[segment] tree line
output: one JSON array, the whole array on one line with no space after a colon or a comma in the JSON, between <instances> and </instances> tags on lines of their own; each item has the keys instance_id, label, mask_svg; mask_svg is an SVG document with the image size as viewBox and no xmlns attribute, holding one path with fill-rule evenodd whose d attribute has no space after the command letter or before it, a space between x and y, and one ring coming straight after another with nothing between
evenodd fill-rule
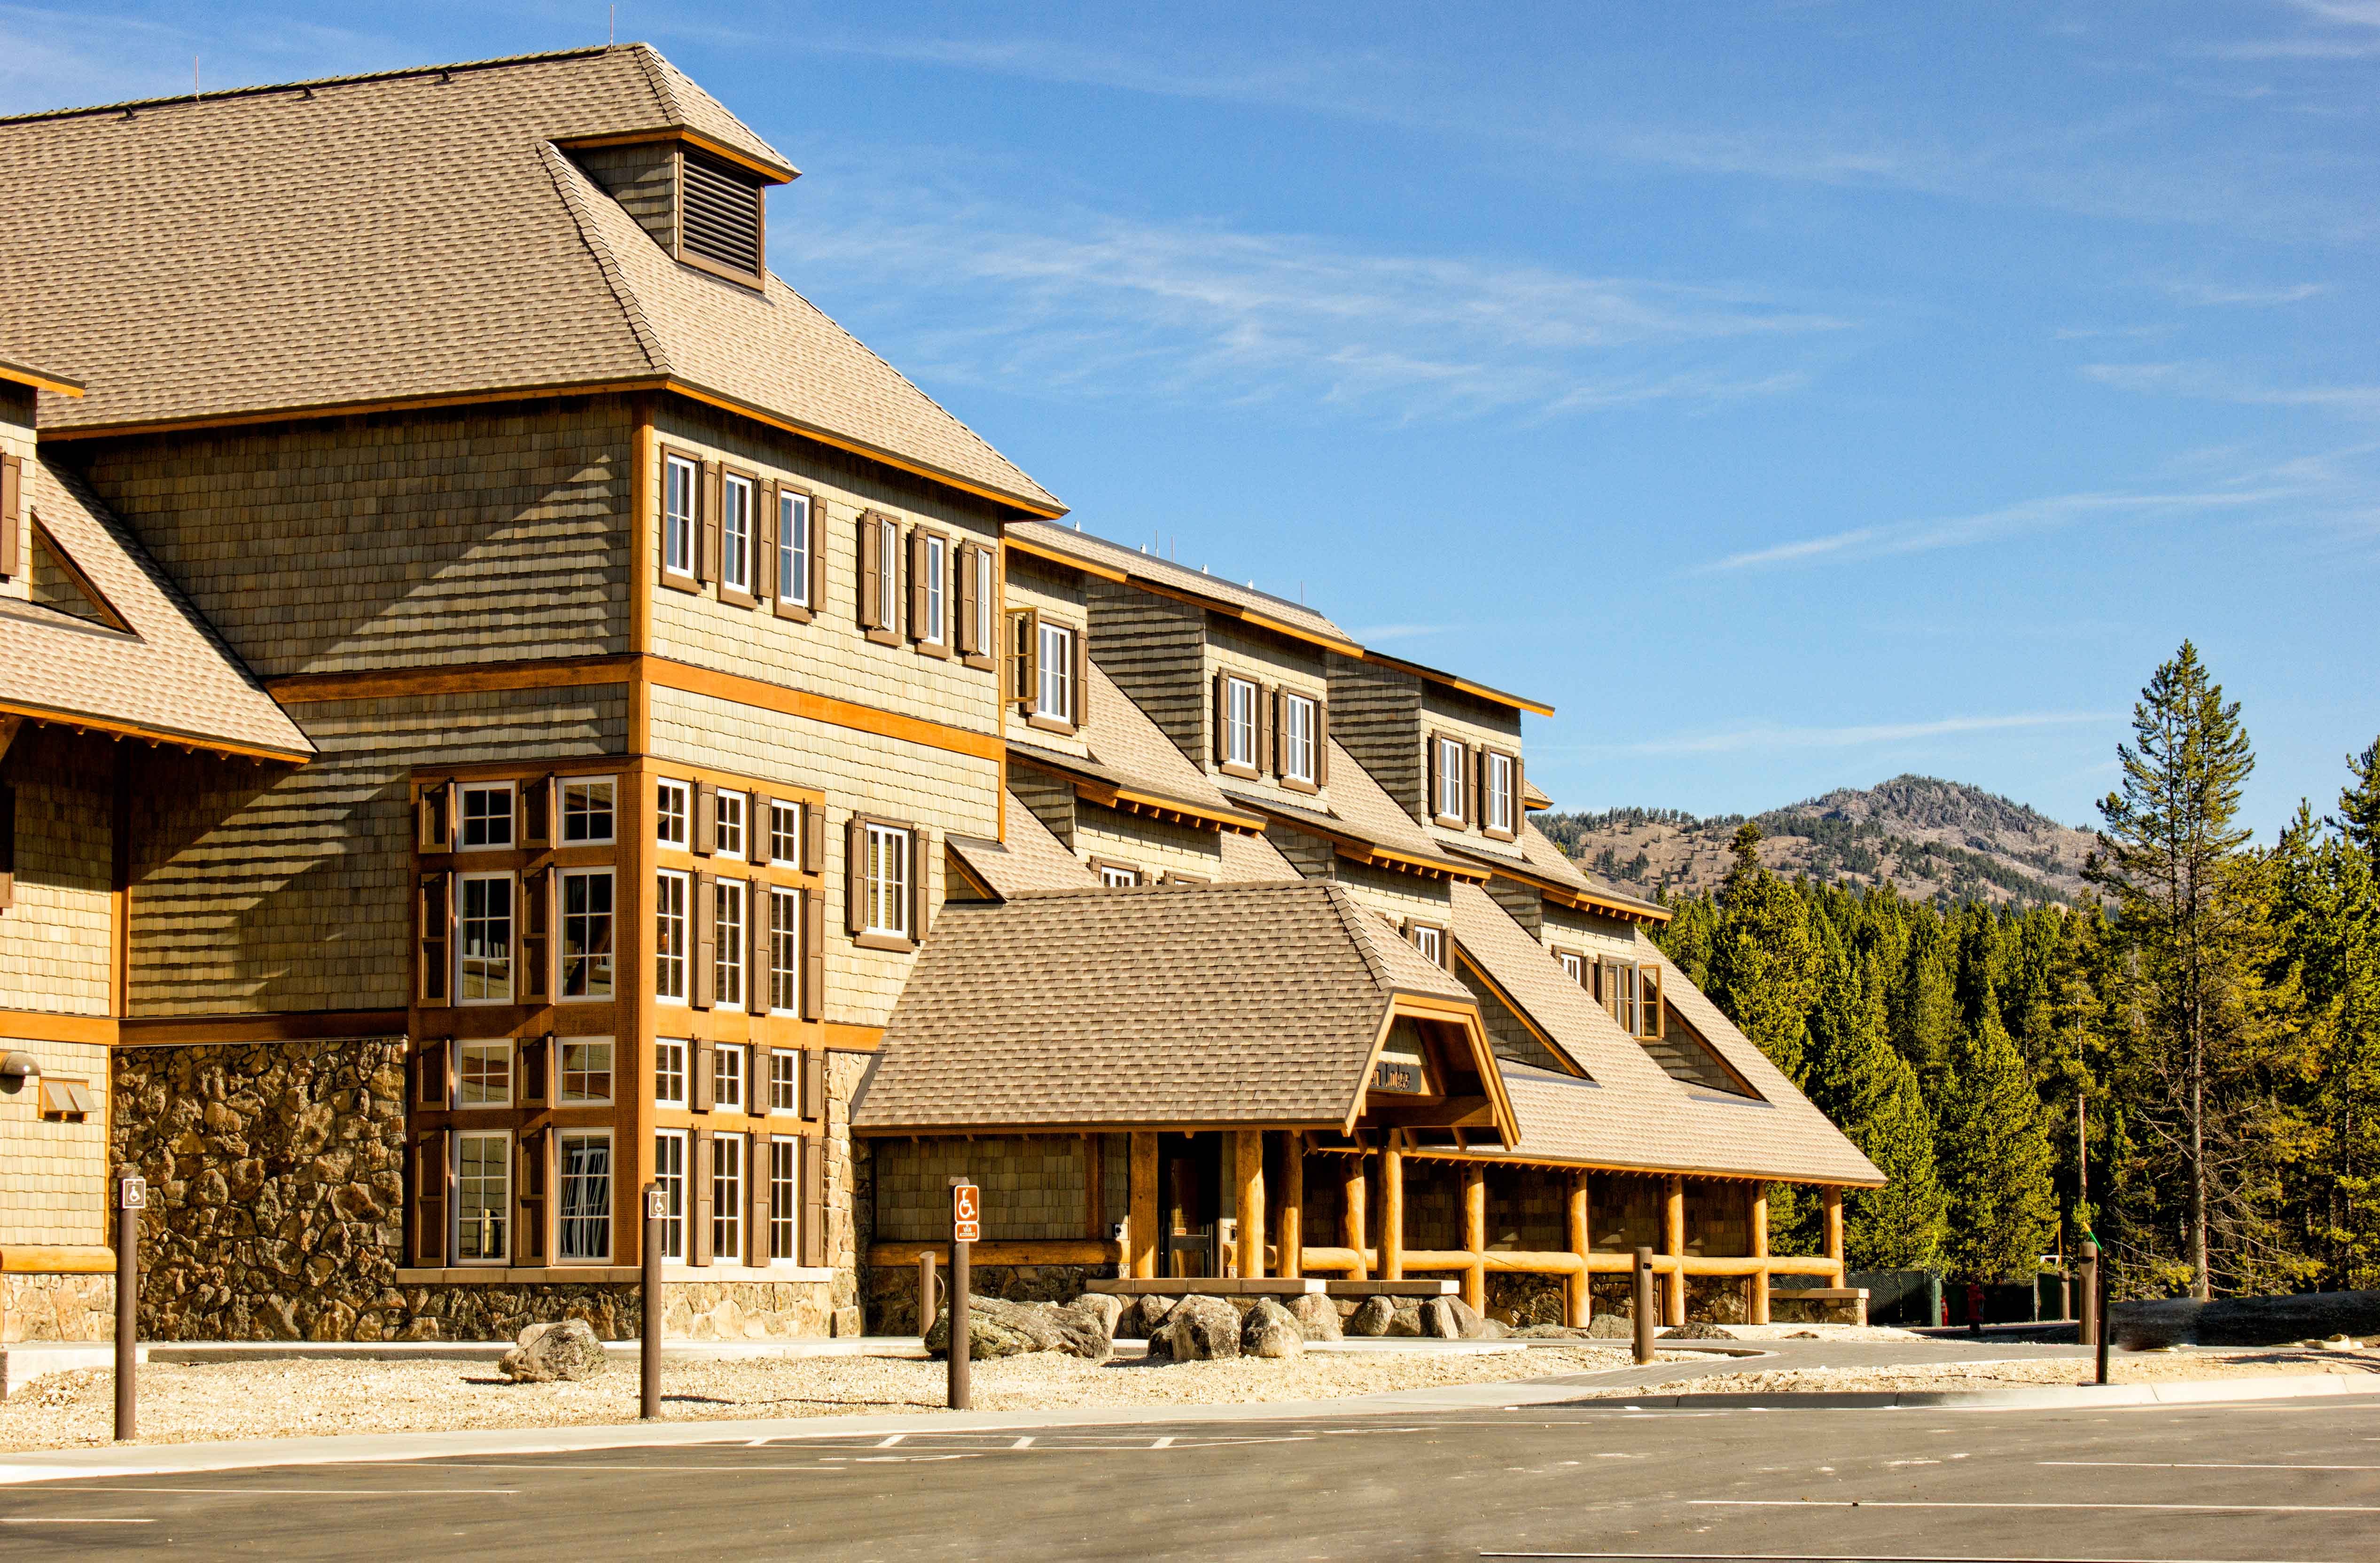
<instances>
[{"instance_id":1,"label":"tree line","mask_svg":"<svg viewBox=\"0 0 2380 1563\"><path fill-rule=\"evenodd\" d=\"M1936 906L1879 885L1857 891L1776 875L1760 865L1756 824L1736 830L1732 871L1716 891L1677 901L1658 940L1666 951L1888 1177L1886 1187L1846 1197L1846 1254L1852 1268L1930 1267L1972 1279L2018 1277L2089 1236L2103 1246L2122 1296L2380 1288L2380 740L2350 758L2335 814L2303 804L2275 843L2260 848L2239 820L2240 794L2255 761L2240 716L2187 641L2143 689L2085 876L2095 892L2076 906ZM1782 1185L1772 1194L1771 1227L1781 1244L1815 1247L1816 1201Z\"/></svg>"}]
</instances>

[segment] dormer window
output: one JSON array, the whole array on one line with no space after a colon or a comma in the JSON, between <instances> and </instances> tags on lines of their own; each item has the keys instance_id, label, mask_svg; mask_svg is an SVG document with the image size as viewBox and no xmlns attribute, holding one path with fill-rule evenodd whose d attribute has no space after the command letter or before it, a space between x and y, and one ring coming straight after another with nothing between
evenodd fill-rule
<instances>
[{"instance_id":1,"label":"dormer window","mask_svg":"<svg viewBox=\"0 0 2380 1563\"><path fill-rule=\"evenodd\" d=\"M1481 809L1483 829L1489 837L1509 841L1517 837L1519 763L1513 755L1490 749L1485 753L1482 763Z\"/></svg>"},{"instance_id":2,"label":"dormer window","mask_svg":"<svg viewBox=\"0 0 2380 1563\"><path fill-rule=\"evenodd\" d=\"M762 273L764 248L762 185L752 174L688 149L682 158L681 260L757 284Z\"/></svg>"},{"instance_id":3,"label":"dormer window","mask_svg":"<svg viewBox=\"0 0 2380 1563\"><path fill-rule=\"evenodd\" d=\"M1459 739L1437 736L1430 741L1430 813L1438 824L1462 830L1468 822L1468 746Z\"/></svg>"}]
</instances>

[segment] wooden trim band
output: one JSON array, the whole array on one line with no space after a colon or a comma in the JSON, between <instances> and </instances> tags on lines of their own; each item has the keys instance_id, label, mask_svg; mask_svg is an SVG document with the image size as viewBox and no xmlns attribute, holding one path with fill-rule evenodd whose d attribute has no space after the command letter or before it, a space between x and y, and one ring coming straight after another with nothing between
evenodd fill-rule
<instances>
[{"instance_id":1,"label":"wooden trim band","mask_svg":"<svg viewBox=\"0 0 2380 1563\"><path fill-rule=\"evenodd\" d=\"M0 358L0 381L7 381L73 398L82 398L86 390L84 383L67 377L54 374L9 360Z\"/></svg>"},{"instance_id":2,"label":"wooden trim band","mask_svg":"<svg viewBox=\"0 0 2380 1563\"><path fill-rule=\"evenodd\" d=\"M36 1042L58 1042L108 1046L116 1043L119 1024L116 1018L6 1009L0 1009L0 1037Z\"/></svg>"},{"instance_id":3,"label":"wooden trim band","mask_svg":"<svg viewBox=\"0 0 2380 1563\"><path fill-rule=\"evenodd\" d=\"M116 1043L124 1048L255 1042L274 1042L397 1036L408 1035L408 1012L402 1009L388 1010L329 1011L126 1018L116 1023Z\"/></svg>"},{"instance_id":4,"label":"wooden trim band","mask_svg":"<svg viewBox=\"0 0 2380 1563\"><path fill-rule=\"evenodd\" d=\"M529 688L571 687L628 683L635 677L637 658L626 655L529 660L426 668L415 667L282 675L263 681L267 692L282 705Z\"/></svg>"},{"instance_id":5,"label":"wooden trim band","mask_svg":"<svg viewBox=\"0 0 2380 1563\"><path fill-rule=\"evenodd\" d=\"M1359 648L1352 653L1366 663L1394 669L1427 682L1463 692L1488 702L1542 716L1555 715L1554 708L1543 702L1505 692L1466 678L1368 648Z\"/></svg>"},{"instance_id":6,"label":"wooden trim band","mask_svg":"<svg viewBox=\"0 0 2380 1563\"><path fill-rule=\"evenodd\" d=\"M613 146L673 142L686 144L762 176L769 185L783 185L799 176L799 171L786 164L772 164L685 127L674 126L592 136L557 139L552 144L564 151L589 150Z\"/></svg>"},{"instance_id":7,"label":"wooden trim band","mask_svg":"<svg viewBox=\"0 0 2380 1563\"><path fill-rule=\"evenodd\" d=\"M973 1265L1108 1265L1123 1260L1123 1244L1110 1240L1025 1240L977 1242L969 1246ZM871 1245L867 1257L869 1265L914 1268L920 1254L929 1252L947 1264L951 1244L946 1242L879 1242Z\"/></svg>"},{"instance_id":8,"label":"wooden trim band","mask_svg":"<svg viewBox=\"0 0 2380 1563\"><path fill-rule=\"evenodd\" d=\"M0 715L17 716L44 724L106 733L117 738L139 738L154 745L167 744L191 750L200 749L238 757L303 764L314 757L312 750L295 750L248 745L189 732L118 721L43 707L14 699L0 699Z\"/></svg>"},{"instance_id":9,"label":"wooden trim band","mask_svg":"<svg viewBox=\"0 0 2380 1563\"><path fill-rule=\"evenodd\" d=\"M1288 623L1243 605L1087 561L1065 551L1014 536L1006 537L1007 546L1020 552L1116 584L1127 584L1151 594L1201 608L1299 641L1356 659L1366 655L1358 644Z\"/></svg>"},{"instance_id":10,"label":"wooden trim band","mask_svg":"<svg viewBox=\"0 0 2380 1563\"><path fill-rule=\"evenodd\" d=\"M1005 743L997 735L969 731L746 677L657 657L642 658L641 677L653 685L705 696L781 714L799 717L996 762L1005 757Z\"/></svg>"},{"instance_id":11,"label":"wooden trim band","mask_svg":"<svg viewBox=\"0 0 2380 1563\"><path fill-rule=\"evenodd\" d=\"M114 1275L116 1266L113 1250L105 1245L66 1245L40 1246L12 1245L0 1251L0 1273L97 1274Z\"/></svg>"}]
</instances>

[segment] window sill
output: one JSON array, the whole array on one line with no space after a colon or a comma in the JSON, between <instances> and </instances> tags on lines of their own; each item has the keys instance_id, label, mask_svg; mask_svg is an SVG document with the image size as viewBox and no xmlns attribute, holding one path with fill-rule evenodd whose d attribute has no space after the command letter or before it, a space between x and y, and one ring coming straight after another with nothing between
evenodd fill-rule
<instances>
[{"instance_id":1,"label":"window sill","mask_svg":"<svg viewBox=\"0 0 2380 1563\"><path fill-rule=\"evenodd\" d=\"M984 672L998 672L998 665L991 657L970 653L963 656L962 660L966 667Z\"/></svg>"},{"instance_id":2,"label":"window sill","mask_svg":"<svg viewBox=\"0 0 2380 1563\"><path fill-rule=\"evenodd\" d=\"M1318 794L1319 787L1315 782L1284 776L1279 779L1279 784L1285 790L1309 795Z\"/></svg>"},{"instance_id":3,"label":"window sill","mask_svg":"<svg viewBox=\"0 0 2380 1563\"><path fill-rule=\"evenodd\" d=\"M894 630L880 628L869 628L865 631L865 638L874 644L897 647L901 643L899 635Z\"/></svg>"},{"instance_id":4,"label":"window sill","mask_svg":"<svg viewBox=\"0 0 2380 1563\"><path fill-rule=\"evenodd\" d=\"M779 600L771 606L775 617L799 623L810 623L814 617L813 612L808 606Z\"/></svg>"},{"instance_id":5,"label":"window sill","mask_svg":"<svg viewBox=\"0 0 2380 1563\"><path fill-rule=\"evenodd\" d=\"M1075 724L1054 718L1044 716L1037 712L1026 716L1027 725L1038 730L1074 736L1078 731Z\"/></svg>"},{"instance_id":6,"label":"window sill","mask_svg":"<svg viewBox=\"0 0 2380 1563\"><path fill-rule=\"evenodd\" d=\"M917 942L904 936L875 933L861 933L852 936L852 944L859 949L903 953L914 952L917 947Z\"/></svg>"},{"instance_id":7,"label":"window sill","mask_svg":"<svg viewBox=\"0 0 2380 1563\"><path fill-rule=\"evenodd\" d=\"M1516 834L1495 828L1483 828L1482 834L1488 839L1502 842L1510 843L1517 840Z\"/></svg>"},{"instance_id":8,"label":"window sill","mask_svg":"<svg viewBox=\"0 0 2380 1563\"><path fill-rule=\"evenodd\" d=\"M920 641L916 644L916 650L921 655L940 660L949 660L951 653L947 646L937 642Z\"/></svg>"},{"instance_id":9,"label":"window sill","mask_svg":"<svg viewBox=\"0 0 2380 1563\"><path fill-rule=\"evenodd\" d=\"M1468 821L1461 817L1452 817L1440 814L1433 817L1432 823L1439 828L1458 831L1468 831Z\"/></svg>"},{"instance_id":10,"label":"window sill","mask_svg":"<svg viewBox=\"0 0 2380 1563\"><path fill-rule=\"evenodd\" d=\"M742 589L723 585L719 589L719 600L723 604L744 608L750 608L758 606L758 600Z\"/></svg>"},{"instance_id":11,"label":"window sill","mask_svg":"<svg viewBox=\"0 0 2380 1563\"><path fill-rule=\"evenodd\" d=\"M1235 778L1253 781L1261 780L1260 774L1255 768L1232 762L1223 762L1217 767L1221 774Z\"/></svg>"},{"instance_id":12,"label":"window sill","mask_svg":"<svg viewBox=\"0 0 2380 1563\"><path fill-rule=\"evenodd\" d=\"M661 584L666 588L686 593L699 595L703 589L702 585L689 575L684 575L674 571L664 570L661 577Z\"/></svg>"}]
</instances>

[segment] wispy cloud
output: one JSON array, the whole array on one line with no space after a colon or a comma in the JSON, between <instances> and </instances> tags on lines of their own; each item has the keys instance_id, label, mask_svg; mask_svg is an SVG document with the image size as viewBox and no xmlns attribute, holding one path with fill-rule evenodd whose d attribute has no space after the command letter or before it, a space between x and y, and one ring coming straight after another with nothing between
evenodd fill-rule
<instances>
[{"instance_id":1,"label":"wispy cloud","mask_svg":"<svg viewBox=\"0 0 2380 1563\"><path fill-rule=\"evenodd\" d=\"M1710 405L1791 393L1809 378L1786 344L1849 329L1851 321L1744 286L1579 273L1459 255L1394 254L1313 236L1241 231L1220 224L1148 222L1080 210L1023 213L927 186L845 181L838 211L779 224L771 254L790 258L812 291L857 296L871 312L870 335L893 334L903 355L940 376L1068 396L1134 395L1282 404L1410 419L1491 414L1548 418L1651 403Z\"/></svg>"},{"instance_id":2,"label":"wispy cloud","mask_svg":"<svg viewBox=\"0 0 2380 1563\"><path fill-rule=\"evenodd\" d=\"M2064 711L1947 717L1925 721L1842 726L1789 726L1765 722L1612 745L1538 745L1548 751L1583 754L1655 756L1730 754L1852 748L1929 738L2032 728L2112 723L2122 720L2117 713Z\"/></svg>"},{"instance_id":3,"label":"wispy cloud","mask_svg":"<svg viewBox=\"0 0 2380 1563\"><path fill-rule=\"evenodd\" d=\"M1993 541L2011 535L2056 529L2101 516L2214 510L2257 504L2282 496L2278 489L2167 493L2084 492L2047 497L1968 515L1864 527L1734 553L1698 567L1691 574L1706 575L1769 568L1829 560L1863 559L1912 553Z\"/></svg>"},{"instance_id":4,"label":"wispy cloud","mask_svg":"<svg viewBox=\"0 0 2380 1563\"><path fill-rule=\"evenodd\" d=\"M2081 367L2082 375L2100 383L2129 390L2249 405L2325 408L2359 417L2380 416L2380 385L2277 386L2243 379L2225 367L2202 361L2145 364L2093 364Z\"/></svg>"},{"instance_id":5,"label":"wispy cloud","mask_svg":"<svg viewBox=\"0 0 2380 1563\"><path fill-rule=\"evenodd\" d=\"M2196 307L2240 306L2264 308L2300 302L2329 293L2329 285L2314 283L2267 288L2243 287L2176 281L2163 284L2165 290L2180 302Z\"/></svg>"}]
</instances>

